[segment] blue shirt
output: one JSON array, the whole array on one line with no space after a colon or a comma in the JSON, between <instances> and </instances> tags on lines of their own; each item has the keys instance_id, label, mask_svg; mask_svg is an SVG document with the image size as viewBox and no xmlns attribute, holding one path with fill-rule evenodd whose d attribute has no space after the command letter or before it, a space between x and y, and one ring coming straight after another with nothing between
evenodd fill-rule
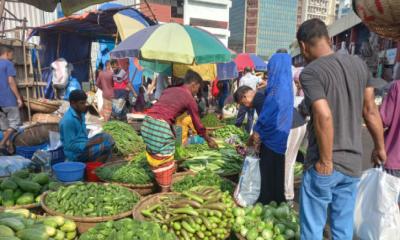
<instances>
[{"instance_id":1,"label":"blue shirt","mask_svg":"<svg viewBox=\"0 0 400 240\"><path fill-rule=\"evenodd\" d=\"M16 107L17 105L17 100L9 85L8 78L11 77L15 77L16 75L16 71L12 62L8 60L0 58L0 107Z\"/></svg>"},{"instance_id":2,"label":"blue shirt","mask_svg":"<svg viewBox=\"0 0 400 240\"><path fill-rule=\"evenodd\" d=\"M64 153L66 157L69 161L77 161L80 155L84 153L86 146L88 142L88 136L86 128L85 119L85 114L81 114L80 118L74 109L71 106L60 122L59 127L60 125L60 134L64 149Z\"/></svg>"}]
</instances>

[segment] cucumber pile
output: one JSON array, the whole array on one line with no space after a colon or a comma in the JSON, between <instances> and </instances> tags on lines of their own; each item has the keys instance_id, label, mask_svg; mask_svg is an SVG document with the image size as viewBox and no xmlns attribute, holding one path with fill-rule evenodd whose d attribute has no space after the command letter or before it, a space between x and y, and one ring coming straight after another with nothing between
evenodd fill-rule
<instances>
[{"instance_id":1,"label":"cucumber pile","mask_svg":"<svg viewBox=\"0 0 400 240\"><path fill-rule=\"evenodd\" d=\"M18 209L16 210L7 210L4 212L0 213L0 240L51 240L49 239L58 240L71 240L76 238L77 234L77 230L75 222L72 221L59 216L43 217L30 213L29 210L23 209Z\"/></svg>"},{"instance_id":2,"label":"cucumber pile","mask_svg":"<svg viewBox=\"0 0 400 240\"><path fill-rule=\"evenodd\" d=\"M282 203L278 206L276 202L272 202L268 205L262 206L262 204L257 203L256 205L245 208L235 208L233 212L235 216L235 222L233 226L233 230L248 240L256 240L260 239L267 240L285 240L300 239L300 231L298 215L292 208L285 203Z\"/></svg>"},{"instance_id":3,"label":"cucumber pile","mask_svg":"<svg viewBox=\"0 0 400 240\"><path fill-rule=\"evenodd\" d=\"M194 190L186 191L180 194L164 196L160 203L149 207L141 212L148 220L160 224L163 231L174 233L179 240L198 239L225 239L230 233L232 224L234 220L232 210L235 204L228 192L224 192L212 187L200 187Z\"/></svg>"},{"instance_id":4,"label":"cucumber pile","mask_svg":"<svg viewBox=\"0 0 400 240\"><path fill-rule=\"evenodd\" d=\"M144 240L176 240L176 238L173 234L162 231L158 224L147 222L141 222L130 218L126 218L116 221L109 221L104 223L100 223L95 226L87 231L87 232L80 236L79 240L102 240L106 239L119 240L129 240L133 239Z\"/></svg>"},{"instance_id":5,"label":"cucumber pile","mask_svg":"<svg viewBox=\"0 0 400 240\"><path fill-rule=\"evenodd\" d=\"M0 206L8 208L18 205L26 205L40 202L40 197L41 193L50 189L57 189L60 185L59 183L51 181L49 175L46 173L31 173L27 170L23 170L16 172L10 177L0 181Z\"/></svg>"}]
</instances>

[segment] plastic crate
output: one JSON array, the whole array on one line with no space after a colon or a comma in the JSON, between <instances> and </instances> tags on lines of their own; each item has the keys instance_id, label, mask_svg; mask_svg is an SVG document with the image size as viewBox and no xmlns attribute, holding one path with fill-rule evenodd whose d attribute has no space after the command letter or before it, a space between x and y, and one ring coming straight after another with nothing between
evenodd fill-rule
<instances>
[{"instance_id":1,"label":"plastic crate","mask_svg":"<svg viewBox=\"0 0 400 240\"><path fill-rule=\"evenodd\" d=\"M60 147L54 150L50 150L48 151L51 155L51 166L58 163L66 161L65 160L65 158L63 146L60 146Z\"/></svg>"},{"instance_id":2,"label":"plastic crate","mask_svg":"<svg viewBox=\"0 0 400 240\"><path fill-rule=\"evenodd\" d=\"M16 155L19 155L24 157L28 159L31 159L34 153L38 150L42 150L46 148L48 144L49 143L44 143L39 145L33 146L17 146L16 149Z\"/></svg>"}]
</instances>

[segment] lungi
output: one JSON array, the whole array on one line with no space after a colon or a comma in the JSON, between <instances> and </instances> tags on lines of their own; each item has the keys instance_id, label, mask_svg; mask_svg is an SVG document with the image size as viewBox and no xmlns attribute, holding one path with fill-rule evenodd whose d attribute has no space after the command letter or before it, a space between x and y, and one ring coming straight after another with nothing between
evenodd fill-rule
<instances>
[{"instance_id":1,"label":"lungi","mask_svg":"<svg viewBox=\"0 0 400 240\"><path fill-rule=\"evenodd\" d=\"M154 174L157 182L160 186L165 187L170 187L172 180L172 175L176 169L174 158L175 148L175 136L171 129L171 126L165 121L152 118L153 117L146 116L142 125L141 130L141 134L144 141L146 145L146 157L148 162L151 167Z\"/></svg>"},{"instance_id":2,"label":"lungi","mask_svg":"<svg viewBox=\"0 0 400 240\"><path fill-rule=\"evenodd\" d=\"M77 158L77 161L84 162L89 162L100 161L104 162L110 159L114 145L115 143L113 139L109 134L105 133L100 133L89 139L89 142L94 141L100 141L100 143L91 146L86 148L82 154ZM97 140L100 139L102 140Z\"/></svg>"}]
</instances>

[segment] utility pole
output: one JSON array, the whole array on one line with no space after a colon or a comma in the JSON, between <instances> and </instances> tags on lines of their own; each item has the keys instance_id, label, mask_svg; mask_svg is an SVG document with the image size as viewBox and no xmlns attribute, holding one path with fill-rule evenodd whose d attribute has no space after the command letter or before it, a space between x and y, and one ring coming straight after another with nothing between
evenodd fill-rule
<instances>
[{"instance_id":1,"label":"utility pole","mask_svg":"<svg viewBox=\"0 0 400 240\"><path fill-rule=\"evenodd\" d=\"M7 0L0 0L0 26L4 25L3 24L3 15L5 7L5 1Z\"/></svg>"}]
</instances>

